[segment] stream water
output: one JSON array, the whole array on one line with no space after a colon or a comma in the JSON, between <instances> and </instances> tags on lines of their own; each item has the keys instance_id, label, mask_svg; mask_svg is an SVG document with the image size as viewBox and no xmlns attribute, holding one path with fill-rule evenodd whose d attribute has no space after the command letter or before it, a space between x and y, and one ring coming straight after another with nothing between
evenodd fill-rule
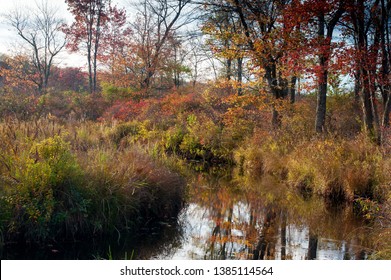
<instances>
[{"instance_id":1,"label":"stream water","mask_svg":"<svg viewBox=\"0 0 391 280\"><path fill-rule=\"evenodd\" d=\"M306 198L286 186L282 186L271 177L260 180L233 180L229 174L218 175L214 174L198 173L189 184L190 189L188 202L178 217L174 217L171 221L139 229L144 233L138 238L125 238L119 236L116 239L69 245L48 245L41 248L7 248L2 252L3 258L42 259L98 259L102 258L125 259L366 259L372 251L373 241L371 237L372 227L365 221L355 215L350 205L333 206L316 197Z\"/></svg>"},{"instance_id":2,"label":"stream water","mask_svg":"<svg viewBox=\"0 0 391 280\"><path fill-rule=\"evenodd\" d=\"M194 181L190 201L179 218L181 230L181 237L176 247L169 246L164 250L153 254L148 258L165 259L366 259L371 252L372 243L371 234L373 228L360 218L355 215L351 206L347 205L332 206L327 204L320 198L306 198L292 190L275 182L273 178L269 178L256 182L243 182L233 181L229 178L219 178L201 175Z\"/></svg>"}]
</instances>

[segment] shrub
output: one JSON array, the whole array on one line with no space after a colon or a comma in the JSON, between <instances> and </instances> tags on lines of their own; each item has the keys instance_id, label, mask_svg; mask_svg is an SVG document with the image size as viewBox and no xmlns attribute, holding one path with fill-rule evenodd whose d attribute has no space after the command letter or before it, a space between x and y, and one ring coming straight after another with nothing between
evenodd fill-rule
<instances>
[{"instance_id":1,"label":"shrub","mask_svg":"<svg viewBox=\"0 0 391 280\"><path fill-rule=\"evenodd\" d=\"M21 232L27 240L45 240L49 236L53 236L62 231L69 231L72 235L73 231L70 227L74 227L78 225L79 216L87 212L87 206L88 202L81 194L80 186L82 178L82 172L75 159L70 152L70 146L59 136L54 136L33 145L27 157L23 159L23 163L19 163L20 168L19 172L15 172L14 177L17 182L16 187L8 189L9 195L7 199L13 210L13 220L11 228L11 232Z\"/></svg>"},{"instance_id":2,"label":"shrub","mask_svg":"<svg viewBox=\"0 0 391 280\"><path fill-rule=\"evenodd\" d=\"M103 82L101 83L102 91L102 95L105 100L111 103L112 103L118 100L123 100L132 97L133 91L131 88L119 87L111 84L109 83Z\"/></svg>"},{"instance_id":3,"label":"shrub","mask_svg":"<svg viewBox=\"0 0 391 280\"><path fill-rule=\"evenodd\" d=\"M176 215L181 207L184 199L184 185L180 177L166 169L154 163L142 152L134 148L119 152L111 150L103 151L95 151L91 150L83 161L83 165L86 171L88 184L88 188L92 195L91 214L91 219L93 222L94 231L101 232L112 232L126 230L135 230L137 225L146 220L171 217Z\"/></svg>"},{"instance_id":4,"label":"shrub","mask_svg":"<svg viewBox=\"0 0 391 280\"><path fill-rule=\"evenodd\" d=\"M269 133L256 130L252 137L250 137L243 142L234 152L235 161L239 166L243 172L250 176L258 176L266 174L276 175L279 178L284 178L286 175L286 163L285 163L287 152L287 145L283 141L275 140Z\"/></svg>"},{"instance_id":5,"label":"shrub","mask_svg":"<svg viewBox=\"0 0 391 280\"><path fill-rule=\"evenodd\" d=\"M122 140L128 136L135 136L139 134L141 129L141 126L139 122L133 121L135 122L127 122L118 124L113 127L112 131L109 135L110 139L118 146Z\"/></svg>"}]
</instances>

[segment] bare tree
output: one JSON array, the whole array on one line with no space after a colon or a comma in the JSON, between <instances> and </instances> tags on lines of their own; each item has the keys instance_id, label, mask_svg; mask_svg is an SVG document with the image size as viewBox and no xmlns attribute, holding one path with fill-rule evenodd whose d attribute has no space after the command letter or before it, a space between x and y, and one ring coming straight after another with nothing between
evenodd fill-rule
<instances>
[{"instance_id":1,"label":"bare tree","mask_svg":"<svg viewBox=\"0 0 391 280\"><path fill-rule=\"evenodd\" d=\"M156 73L159 63L159 61L167 43L179 29L189 23L192 19L187 13L186 8L189 7L191 0L141 0L137 6L138 12L137 19L133 26L135 33L138 37L138 43L141 47L141 57L143 61L144 75L143 79L141 83L141 87L147 90L150 88L152 79Z\"/></svg>"},{"instance_id":2,"label":"bare tree","mask_svg":"<svg viewBox=\"0 0 391 280\"><path fill-rule=\"evenodd\" d=\"M216 80L218 75L216 68L214 64L213 55L212 53L208 53L211 49L205 45L200 36L195 36L188 41L189 49L190 47L189 64L191 67L191 76L193 88L197 84L198 80L202 74L202 69L205 68L205 65L209 64L213 71Z\"/></svg>"},{"instance_id":3,"label":"bare tree","mask_svg":"<svg viewBox=\"0 0 391 280\"><path fill-rule=\"evenodd\" d=\"M16 30L18 35L26 44L28 53L31 54L32 63L37 71L38 75L38 81L36 81L37 86L40 93L44 92L47 88L53 62L54 58L58 55L65 45L66 39L61 30L64 23L63 19L59 18L57 14L58 12L57 8L49 5L47 0L37 4L33 10L29 10L16 7L5 16L9 24Z\"/></svg>"}]
</instances>

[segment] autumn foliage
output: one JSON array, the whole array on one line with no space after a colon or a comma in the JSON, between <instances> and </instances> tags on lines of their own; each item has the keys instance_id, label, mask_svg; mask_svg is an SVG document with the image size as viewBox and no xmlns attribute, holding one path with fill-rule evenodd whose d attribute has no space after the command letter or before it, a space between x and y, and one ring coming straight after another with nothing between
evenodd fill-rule
<instances>
[{"instance_id":1,"label":"autumn foliage","mask_svg":"<svg viewBox=\"0 0 391 280\"><path fill-rule=\"evenodd\" d=\"M112 233L118 228L122 231L133 230L143 221L150 219L164 219L164 210L177 215L184 199L183 181L172 170L185 174L193 165L200 172L212 166L237 167L232 173L241 180L270 176L302 197L319 196L331 204L351 203L357 205L374 219L371 205L390 205L391 135L390 124L391 102L390 1L337 0L271 1L204 0L198 6L192 1L141 1L134 14L116 6L109 0L66 0L73 23L61 27L67 39L67 49L85 56L87 66L80 68L51 65L46 86L42 91L42 78L32 55L20 54L1 56L0 68L0 186L0 207L5 209L0 215L0 235L4 232L13 240L18 235L33 241ZM189 22L197 22L197 32L183 32ZM382 216L391 215L387 209Z\"/></svg>"}]
</instances>

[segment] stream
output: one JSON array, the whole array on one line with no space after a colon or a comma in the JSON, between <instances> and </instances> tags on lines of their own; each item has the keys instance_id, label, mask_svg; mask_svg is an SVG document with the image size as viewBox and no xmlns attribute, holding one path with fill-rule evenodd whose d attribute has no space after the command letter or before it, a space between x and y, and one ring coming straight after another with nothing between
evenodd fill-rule
<instances>
[{"instance_id":1,"label":"stream","mask_svg":"<svg viewBox=\"0 0 391 280\"><path fill-rule=\"evenodd\" d=\"M324 260L367 259L373 248L372 228L368 222L355 215L351 205L343 205L335 206L326 204L320 197L304 197L292 189L281 184L271 177L250 180L245 178L233 179L231 174L216 172L219 174L195 173L189 184L188 201L178 217L173 217L171 221L148 225L139 230L143 233L137 238L118 236L113 239L63 245L50 244L37 248L27 246L7 247L1 252L2 258L11 259L273 259L320 259Z\"/></svg>"}]
</instances>

